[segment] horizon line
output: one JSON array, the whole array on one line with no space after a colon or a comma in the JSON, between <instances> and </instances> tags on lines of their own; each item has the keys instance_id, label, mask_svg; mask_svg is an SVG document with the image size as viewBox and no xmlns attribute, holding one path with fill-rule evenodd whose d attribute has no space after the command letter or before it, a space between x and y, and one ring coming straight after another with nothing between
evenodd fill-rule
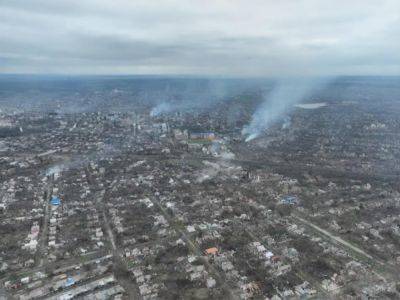
<instances>
[{"instance_id":1,"label":"horizon line","mask_svg":"<svg viewBox=\"0 0 400 300\"><path fill-rule=\"evenodd\" d=\"M73 73L69 74L63 73L0 73L0 77L55 77L62 78L95 77L116 77L157 78L172 78L215 79L258 79L258 80L262 79L266 80L267 79L273 80L281 78L300 78L304 77L313 78L346 78L359 77L380 78L387 77L389 78L400 77L400 74L392 74L388 75L380 74L368 74L362 75L358 74L326 75L302 76L251 76L229 75L186 74L181 73L173 74L166 73L152 74L148 73L140 74L128 73L124 74L110 73L95 74L85 73Z\"/></svg>"}]
</instances>

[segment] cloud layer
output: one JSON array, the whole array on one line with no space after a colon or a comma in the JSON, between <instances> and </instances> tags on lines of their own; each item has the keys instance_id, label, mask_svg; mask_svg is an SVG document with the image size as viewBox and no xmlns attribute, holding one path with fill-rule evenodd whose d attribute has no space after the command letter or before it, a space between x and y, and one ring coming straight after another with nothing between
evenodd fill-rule
<instances>
[{"instance_id":1,"label":"cloud layer","mask_svg":"<svg viewBox=\"0 0 400 300\"><path fill-rule=\"evenodd\" d=\"M400 75L400 2L396 0L351 0L301 0L295 1L249 0L190 1L167 0L149 1L117 0L113 1L97 0L12 0L0 0L0 73L120 74L180 74L258 76L364 74L373 75Z\"/></svg>"}]
</instances>

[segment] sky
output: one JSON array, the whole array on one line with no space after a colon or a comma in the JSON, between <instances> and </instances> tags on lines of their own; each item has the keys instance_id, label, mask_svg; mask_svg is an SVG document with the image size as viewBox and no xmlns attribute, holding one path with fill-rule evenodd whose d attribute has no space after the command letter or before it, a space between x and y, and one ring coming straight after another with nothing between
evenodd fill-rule
<instances>
[{"instance_id":1,"label":"sky","mask_svg":"<svg viewBox=\"0 0 400 300\"><path fill-rule=\"evenodd\" d=\"M142 0L0 0L0 73L85 74L175 74L230 76L245 76L350 75L400 75L400 0L394 0L224 0Z\"/></svg>"}]
</instances>

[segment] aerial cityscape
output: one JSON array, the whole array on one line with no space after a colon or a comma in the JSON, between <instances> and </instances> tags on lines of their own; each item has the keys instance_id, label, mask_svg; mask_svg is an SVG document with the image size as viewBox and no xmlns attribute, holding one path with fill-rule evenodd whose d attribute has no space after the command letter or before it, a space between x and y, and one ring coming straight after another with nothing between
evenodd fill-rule
<instances>
[{"instance_id":1,"label":"aerial cityscape","mask_svg":"<svg viewBox=\"0 0 400 300\"><path fill-rule=\"evenodd\" d=\"M365 300L400 299L400 0L280 0L113 0L13 0L0 3L0 300L208 300L326 300Z\"/></svg>"},{"instance_id":2,"label":"aerial cityscape","mask_svg":"<svg viewBox=\"0 0 400 300\"><path fill-rule=\"evenodd\" d=\"M399 79L349 78L338 79L310 98L293 106L289 113L275 122L268 131L249 141L242 132L262 98L262 92L253 84L245 84L232 80L129 78L106 79L102 78L57 79L53 81L24 78L2 79L2 96L6 100L1 108L1 215L0 276L3 295L17 299L179 299L254 299L322 298L335 297L399 298L400 239L399 146L400 118ZM20 90L27 98L58 99L32 103L18 102ZM200 107L187 99L211 98ZM168 102L153 101L159 93L168 94ZM47 87L50 83L63 93L58 95Z\"/></svg>"}]
</instances>

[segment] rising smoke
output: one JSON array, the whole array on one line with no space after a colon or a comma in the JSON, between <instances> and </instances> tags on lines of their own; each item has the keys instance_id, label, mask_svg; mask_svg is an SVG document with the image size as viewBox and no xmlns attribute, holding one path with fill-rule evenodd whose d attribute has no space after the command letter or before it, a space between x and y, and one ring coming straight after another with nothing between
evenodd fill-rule
<instances>
[{"instance_id":1,"label":"rising smoke","mask_svg":"<svg viewBox=\"0 0 400 300\"><path fill-rule=\"evenodd\" d=\"M162 114L170 114L175 112L196 111L209 110L224 101L228 101L234 97L243 93L244 91L249 90L257 86L257 82L255 81L243 79L239 80L235 79L199 79L198 80L188 79L184 81L178 86L169 85L163 92L161 96L162 100L152 102L156 105L150 110L150 116L156 117Z\"/></svg>"},{"instance_id":2,"label":"rising smoke","mask_svg":"<svg viewBox=\"0 0 400 300\"><path fill-rule=\"evenodd\" d=\"M172 104L167 102L163 102L152 108L152 109L150 112L150 116L155 117L160 116L158 115L169 113L175 111L177 108Z\"/></svg>"},{"instance_id":3,"label":"rising smoke","mask_svg":"<svg viewBox=\"0 0 400 300\"><path fill-rule=\"evenodd\" d=\"M155 117L164 114L170 114L176 112L181 112L190 110L194 110L198 111L216 104L217 102L225 97L227 88L224 84L224 82L209 80L201 80L197 81L189 80L177 88L178 87L169 86L165 89L162 101L157 103L150 111L150 116Z\"/></svg>"},{"instance_id":4,"label":"rising smoke","mask_svg":"<svg viewBox=\"0 0 400 300\"><path fill-rule=\"evenodd\" d=\"M242 129L242 134L246 136L246 142L253 140L260 135L263 131L268 129L272 124L286 115L293 107L297 103L303 100L314 92L322 87L326 84L327 79L317 78L286 78L278 81L272 91L268 95L264 96L264 101L257 109L253 115L250 123Z\"/></svg>"}]
</instances>

